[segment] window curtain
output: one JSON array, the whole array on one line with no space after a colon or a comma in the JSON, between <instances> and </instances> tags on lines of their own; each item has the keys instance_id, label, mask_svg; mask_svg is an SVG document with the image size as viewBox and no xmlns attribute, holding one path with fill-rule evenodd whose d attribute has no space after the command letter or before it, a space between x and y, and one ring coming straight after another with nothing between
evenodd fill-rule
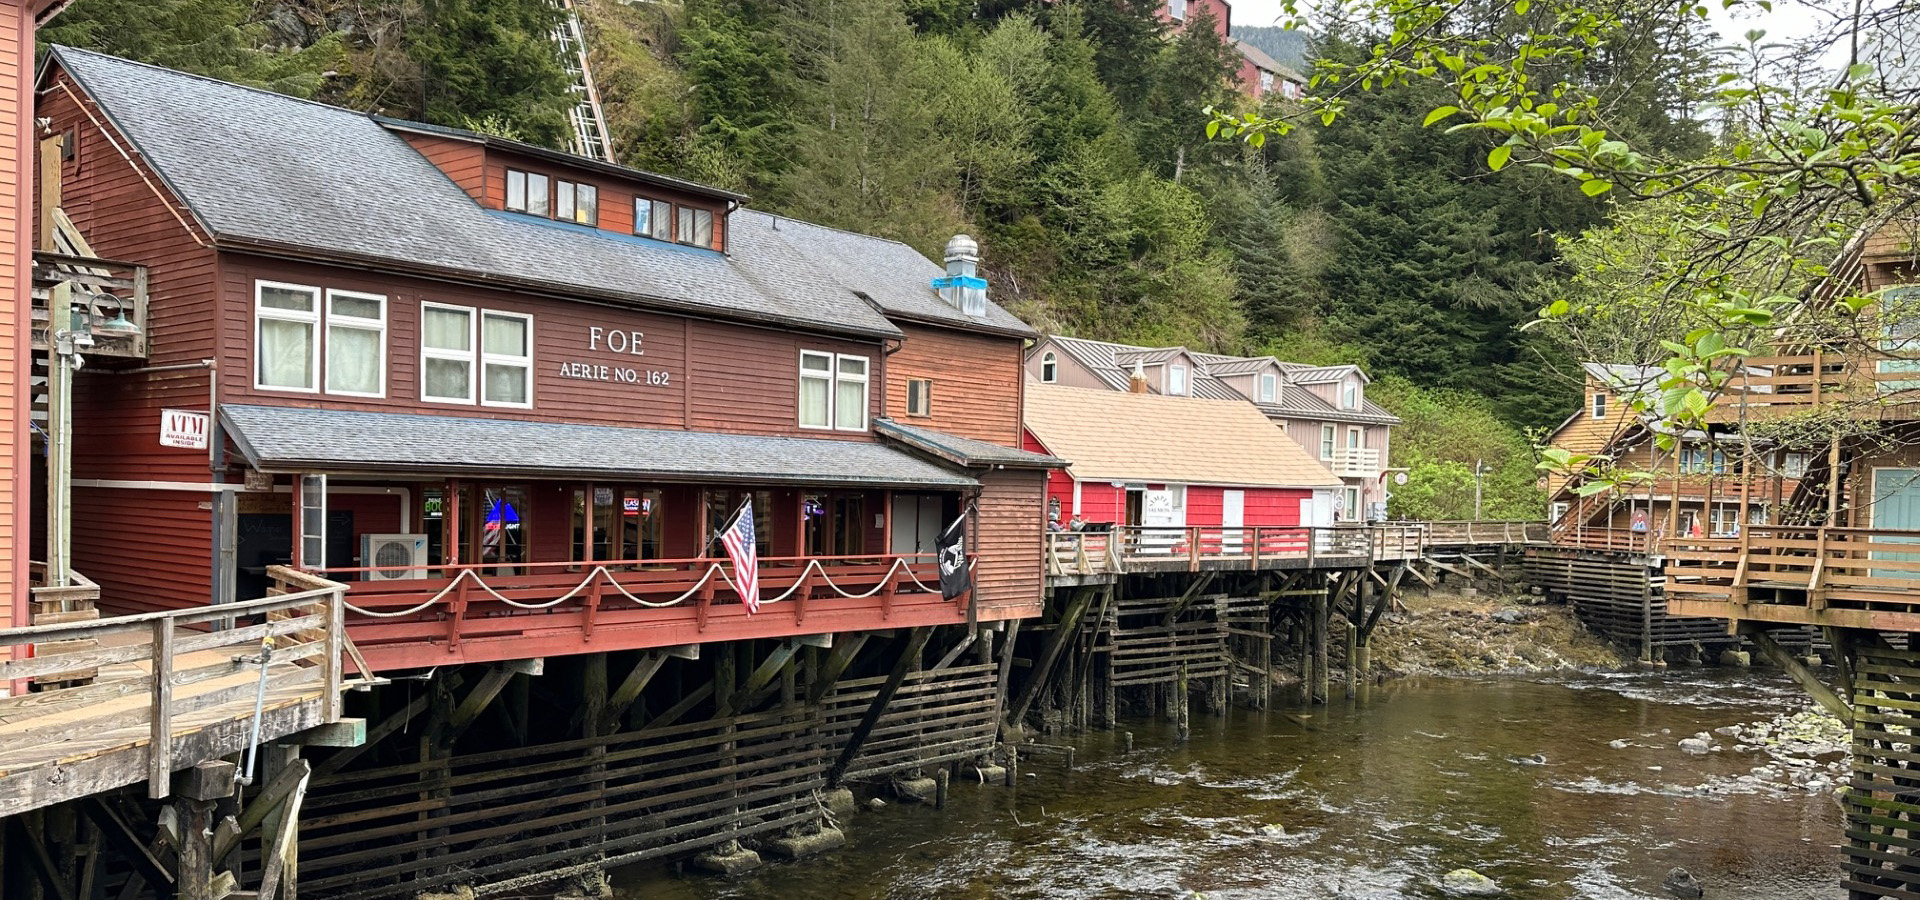
<instances>
[{"instance_id":1,"label":"window curtain","mask_svg":"<svg viewBox=\"0 0 1920 900\"><path fill-rule=\"evenodd\" d=\"M863 381L843 381L838 382L835 405L836 420L835 427L842 429L862 429L865 425L867 394L867 384Z\"/></svg>"},{"instance_id":2,"label":"window curtain","mask_svg":"<svg viewBox=\"0 0 1920 900\"><path fill-rule=\"evenodd\" d=\"M801 379L800 402L800 423L805 426L818 427L828 427L831 423L829 414L830 402L830 378L803 375Z\"/></svg>"},{"instance_id":3,"label":"window curtain","mask_svg":"<svg viewBox=\"0 0 1920 900\"><path fill-rule=\"evenodd\" d=\"M259 321L258 380L263 387L289 388L310 390L316 387L312 367L315 326L311 323L268 319Z\"/></svg>"},{"instance_id":4,"label":"window curtain","mask_svg":"<svg viewBox=\"0 0 1920 900\"><path fill-rule=\"evenodd\" d=\"M327 344L327 385L329 391L370 394L381 393L381 378L383 361L381 331L335 325L329 328Z\"/></svg>"}]
</instances>

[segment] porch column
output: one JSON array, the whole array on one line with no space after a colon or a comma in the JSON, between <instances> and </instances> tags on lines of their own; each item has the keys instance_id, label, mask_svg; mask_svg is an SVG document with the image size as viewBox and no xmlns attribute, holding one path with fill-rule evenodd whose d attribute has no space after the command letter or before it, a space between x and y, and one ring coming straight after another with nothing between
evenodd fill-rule
<instances>
[{"instance_id":1,"label":"porch column","mask_svg":"<svg viewBox=\"0 0 1920 900\"><path fill-rule=\"evenodd\" d=\"M291 505L290 515L292 520L291 537L292 544L290 562L292 568L299 570L304 564L303 477L296 474L291 477L290 501Z\"/></svg>"},{"instance_id":2,"label":"porch column","mask_svg":"<svg viewBox=\"0 0 1920 900\"><path fill-rule=\"evenodd\" d=\"M454 566L460 564L461 528L461 512L459 500L460 482L456 479L449 479L444 489L443 518L443 565Z\"/></svg>"}]
</instances>

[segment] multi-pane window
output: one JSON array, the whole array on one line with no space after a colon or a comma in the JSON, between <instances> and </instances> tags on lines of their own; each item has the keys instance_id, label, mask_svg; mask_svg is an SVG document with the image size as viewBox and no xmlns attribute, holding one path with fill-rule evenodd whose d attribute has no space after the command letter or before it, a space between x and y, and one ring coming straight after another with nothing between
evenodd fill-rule
<instances>
[{"instance_id":1,"label":"multi-pane window","mask_svg":"<svg viewBox=\"0 0 1920 900\"><path fill-rule=\"evenodd\" d=\"M843 355L837 357L835 408L835 428L843 430L864 430L867 426L868 374L868 359L863 356Z\"/></svg>"},{"instance_id":2,"label":"multi-pane window","mask_svg":"<svg viewBox=\"0 0 1920 900\"><path fill-rule=\"evenodd\" d=\"M868 400L869 360L863 356L801 351L799 375L799 425L804 428L851 430L865 430Z\"/></svg>"},{"instance_id":3,"label":"multi-pane window","mask_svg":"<svg viewBox=\"0 0 1920 900\"><path fill-rule=\"evenodd\" d=\"M531 316L427 302L422 305L421 340L421 398L427 401L521 407L532 405L532 370L533 324Z\"/></svg>"},{"instance_id":4,"label":"multi-pane window","mask_svg":"<svg viewBox=\"0 0 1920 900\"><path fill-rule=\"evenodd\" d=\"M506 210L544 216L551 216L551 179L545 175L509 169L507 173L507 194L505 206Z\"/></svg>"},{"instance_id":5,"label":"multi-pane window","mask_svg":"<svg viewBox=\"0 0 1920 900\"><path fill-rule=\"evenodd\" d=\"M1332 424L1325 424L1321 425L1320 456L1321 460L1329 460L1333 459L1336 443L1336 427Z\"/></svg>"},{"instance_id":6,"label":"multi-pane window","mask_svg":"<svg viewBox=\"0 0 1920 900\"><path fill-rule=\"evenodd\" d=\"M597 225L597 186L561 180L555 183L555 218L591 226Z\"/></svg>"},{"instance_id":7,"label":"multi-pane window","mask_svg":"<svg viewBox=\"0 0 1920 900\"><path fill-rule=\"evenodd\" d=\"M1606 393L1596 393L1592 395L1591 404L1591 418L1598 420L1605 418L1608 404Z\"/></svg>"},{"instance_id":8,"label":"multi-pane window","mask_svg":"<svg viewBox=\"0 0 1920 900\"><path fill-rule=\"evenodd\" d=\"M1041 368L1041 382L1052 383L1056 382L1058 368L1057 355L1051 350L1042 355Z\"/></svg>"},{"instance_id":9,"label":"multi-pane window","mask_svg":"<svg viewBox=\"0 0 1920 900\"><path fill-rule=\"evenodd\" d=\"M471 404L475 402L473 375L474 351L474 309L427 302L422 304L421 323L421 399L429 401Z\"/></svg>"},{"instance_id":10,"label":"multi-pane window","mask_svg":"<svg viewBox=\"0 0 1920 900\"><path fill-rule=\"evenodd\" d=\"M1359 427L1349 427L1347 431L1347 448L1359 449L1364 447L1363 429Z\"/></svg>"},{"instance_id":11,"label":"multi-pane window","mask_svg":"<svg viewBox=\"0 0 1920 900\"><path fill-rule=\"evenodd\" d=\"M907 405L907 415L918 417L930 417L931 393L933 382L929 379L912 379L908 382Z\"/></svg>"},{"instance_id":12,"label":"multi-pane window","mask_svg":"<svg viewBox=\"0 0 1920 900\"><path fill-rule=\"evenodd\" d=\"M386 297L377 294L262 281L256 283L255 384L256 389L338 394L346 396L381 397L385 394Z\"/></svg>"},{"instance_id":13,"label":"multi-pane window","mask_svg":"<svg viewBox=\"0 0 1920 900\"><path fill-rule=\"evenodd\" d=\"M1258 402L1271 403L1276 401L1277 393L1277 375L1269 372L1260 374L1258 381Z\"/></svg>"},{"instance_id":14,"label":"multi-pane window","mask_svg":"<svg viewBox=\"0 0 1920 900\"><path fill-rule=\"evenodd\" d=\"M662 201L636 198L634 234L664 241L672 240L673 219L672 215L673 205Z\"/></svg>"},{"instance_id":15,"label":"multi-pane window","mask_svg":"<svg viewBox=\"0 0 1920 900\"><path fill-rule=\"evenodd\" d=\"M490 311L482 314L482 401L485 405L531 407L532 353L532 316Z\"/></svg>"},{"instance_id":16,"label":"multi-pane window","mask_svg":"<svg viewBox=\"0 0 1920 900\"><path fill-rule=\"evenodd\" d=\"M325 374L326 391L331 394L381 398L385 394L386 297L342 290L329 290L326 295Z\"/></svg>"},{"instance_id":17,"label":"multi-pane window","mask_svg":"<svg viewBox=\"0 0 1920 900\"><path fill-rule=\"evenodd\" d=\"M319 331L321 293L318 288L261 281L256 284L255 388L311 392L318 390L320 336Z\"/></svg>"},{"instance_id":18,"label":"multi-pane window","mask_svg":"<svg viewBox=\"0 0 1920 900\"><path fill-rule=\"evenodd\" d=\"M1807 452L1784 452L1781 459L1780 473L1784 478L1798 479L1804 476L1809 465L1810 457Z\"/></svg>"},{"instance_id":19,"label":"multi-pane window","mask_svg":"<svg viewBox=\"0 0 1920 900\"><path fill-rule=\"evenodd\" d=\"M1705 474L1711 465L1713 474L1724 474L1727 470L1727 457L1724 451L1716 449L1710 451L1703 447L1686 447L1681 450L1680 468L1682 472L1694 474Z\"/></svg>"},{"instance_id":20,"label":"multi-pane window","mask_svg":"<svg viewBox=\"0 0 1920 900\"><path fill-rule=\"evenodd\" d=\"M1187 0L1169 0L1168 5L1169 18L1177 22L1186 20L1187 8L1188 4Z\"/></svg>"}]
</instances>

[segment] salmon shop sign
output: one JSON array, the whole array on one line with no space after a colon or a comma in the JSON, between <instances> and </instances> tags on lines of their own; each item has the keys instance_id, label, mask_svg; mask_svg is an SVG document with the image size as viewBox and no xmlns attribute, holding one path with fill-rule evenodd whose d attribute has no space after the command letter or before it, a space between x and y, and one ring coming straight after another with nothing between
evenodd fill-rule
<instances>
[{"instance_id":1,"label":"salmon shop sign","mask_svg":"<svg viewBox=\"0 0 1920 900\"><path fill-rule=\"evenodd\" d=\"M633 385L666 386L670 384L670 372L663 370L653 370L638 366L586 361L564 361L559 364L559 374L564 378ZM644 357L644 334L641 330L612 329L601 326L590 326L587 330L588 352Z\"/></svg>"}]
</instances>

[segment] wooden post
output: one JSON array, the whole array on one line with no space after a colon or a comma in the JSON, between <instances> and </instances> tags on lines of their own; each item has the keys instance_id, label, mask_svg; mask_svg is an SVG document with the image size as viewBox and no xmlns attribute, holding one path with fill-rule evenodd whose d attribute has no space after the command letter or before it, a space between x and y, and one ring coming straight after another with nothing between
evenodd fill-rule
<instances>
[{"instance_id":1,"label":"wooden post","mask_svg":"<svg viewBox=\"0 0 1920 900\"><path fill-rule=\"evenodd\" d=\"M1174 690L1173 704L1176 723L1177 739L1182 742L1186 742L1190 736L1189 699L1189 683L1187 666L1183 661L1178 668Z\"/></svg>"},{"instance_id":2,"label":"wooden post","mask_svg":"<svg viewBox=\"0 0 1920 900\"><path fill-rule=\"evenodd\" d=\"M607 744L599 739L610 729L607 721L608 689L608 653L602 652L587 655L581 682L583 722L582 737L595 742L588 747L588 809L599 810L605 806L606 768ZM593 832L595 845L605 841L604 829L607 819L600 814L589 819L589 827ZM596 851L591 855L595 859L605 858L603 853Z\"/></svg>"},{"instance_id":3,"label":"wooden post","mask_svg":"<svg viewBox=\"0 0 1920 900\"><path fill-rule=\"evenodd\" d=\"M1310 702L1326 704L1329 696L1330 677L1329 666L1328 630L1330 623L1330 594L1335 588L1329 578L1325 591L1316 593L1313 599L1310 619L1313 641L1313 680L1310 687Z\"/></svg>"},{"instance_id":4,"label":"wooden post","mask_svg":"<svg viewBox=\"0 0 1920 900\"><path fill-rule=\"evenodd\" d=\"M151 640L152 645L153 689L150 711L149 797L162 800L170 794L172 765L171 726L174 661L174 634L171 617L153 621Z\"/></svg>"},{"instance_id":5,"label":"wooden post","mask_svg":"<svg viewBox=\"0 0 1920 900\"><path fill-rule=\"evenodd\" d=\"M922 626L913 629L908 637L906 646L858 724L850 735L840 756L827 773L826 781L829 788L838 787L855 758L918 659L932 632L932 627Z\"/></svg>"},{"instance_id":6,"label":"wooden post","mask_svg":"<svg viewBox=\"0 0 1920 900\"><path fill-rule=\"evenodd\" d=\"M1007 720L1016 724L1025 716L1033 701L1042 690L1067 641L1077 632L1079 623L1096 594L1104 589L1100 586L1085 585L1077 588L1055 629L1049 636L1041 656L1036 661L1026 686L1010 711ZM1104 590L1111 593L1113 586L1107 585Z\"/></svg>"},{"instance_id":7,"label":"wooden post","mask_svg":"<svg viewBox=\"0 0 1920 900\"><path fill-rule=\"evenodd\" d=\"M1372 589L1370 568L1358 571L1359 584L1352 590L1352 606L1349 613L1345 637L1345 674L1346 678L1345 693L1348 700L1357 699L1358 681L1358 626L1361 612Z\"/></svg>"},{"instance_id":8,"label":"wooden post","mask_svg":"<svg viewBox=\"0 0 1920 900\"><path fill-rule=\"evenodd\" d=\"M177 900L224 900L214 895L212 866L213 814L218 800L232 795L237 771L235 764L220 759L199 764L185 774L177 810L180 820L177 893Z\"/></svg>"}]
</instances>

